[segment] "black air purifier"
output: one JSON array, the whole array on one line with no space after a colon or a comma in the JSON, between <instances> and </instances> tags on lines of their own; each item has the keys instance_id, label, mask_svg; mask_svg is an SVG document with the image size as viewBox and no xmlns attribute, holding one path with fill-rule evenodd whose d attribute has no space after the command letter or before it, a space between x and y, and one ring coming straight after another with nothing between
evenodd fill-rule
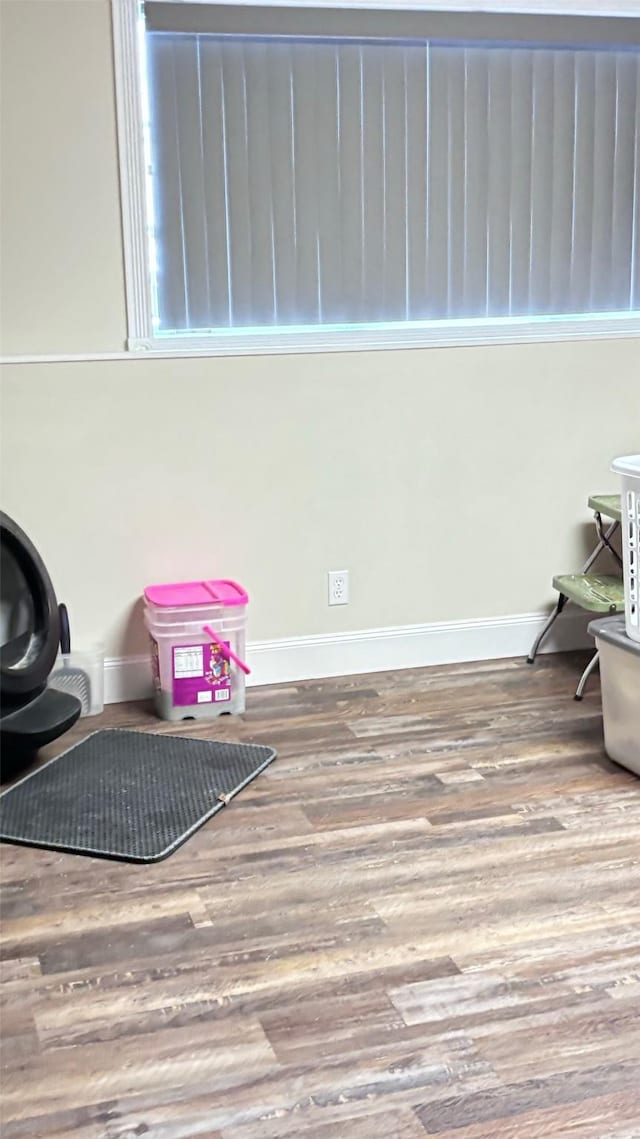
<instances>
[{"instance_id":1,"label":"black air purifier","mask_svg":"<svg viewBox=\"0 0 640 1139\"><path fill-rule=\"evenodd\" d=\"M27 536L11 518L0 511L0 745L2 749L3 777L11 775L16 760L26 757L67 730L77 720L81 710L80 702L74 696L47 688L47 681L57 656L60 639L60 622L58 605L52 583L40 555Z\"/></svg>"}]
</instances>

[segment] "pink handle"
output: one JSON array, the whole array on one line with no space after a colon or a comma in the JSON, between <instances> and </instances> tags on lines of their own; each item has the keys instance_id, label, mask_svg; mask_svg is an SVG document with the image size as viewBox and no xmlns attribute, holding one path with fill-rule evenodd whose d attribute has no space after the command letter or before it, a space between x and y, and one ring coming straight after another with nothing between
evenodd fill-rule
<instances>
[{"instance_id":1,"label":"pink handle","mask_svg":"<svg viewBox=\"0 0 640 1139\"><path fill-rule=\"evenodd\" d=\"M212 638L212 639L218 646L222 655L227 659L234 662L245 674L249 675L251 671L247 664L239 658L227 644L222 641L219 635L212 630L210 626L207 625L203 627L203 631Z\"/></svg>"}]
</instances>

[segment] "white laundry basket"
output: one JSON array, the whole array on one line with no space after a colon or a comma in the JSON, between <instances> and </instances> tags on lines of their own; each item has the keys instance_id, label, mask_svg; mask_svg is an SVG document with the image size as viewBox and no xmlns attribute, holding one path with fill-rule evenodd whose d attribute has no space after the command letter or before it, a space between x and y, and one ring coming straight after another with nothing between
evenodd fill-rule
<instances>
[{"instance_id":1,"label":"white laundry basket","mask_svg":"<svg viewBox=\"0 0 640 1139\"><path fill-rule=\"evenodd\" d=\"M632 640L640 642L640 454L616 458L610 468L621 476L621 522L623 541L624 584L625 588L625 617L627 634Z\"/></svg>"}]
</instances>

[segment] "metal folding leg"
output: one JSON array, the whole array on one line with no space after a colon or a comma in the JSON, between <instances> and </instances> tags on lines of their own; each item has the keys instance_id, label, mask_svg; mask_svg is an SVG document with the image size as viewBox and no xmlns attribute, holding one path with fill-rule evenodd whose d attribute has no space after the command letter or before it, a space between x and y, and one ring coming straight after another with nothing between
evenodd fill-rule
<instances>
[{"instance_id":1,"label":"metal folding leg","mask_svg":"<svg viewBox=\"0 0 640 1139\"><path fill-rule=\"evenodd\" d=\"M621 556L612 544L610 539L620 522L615 521L609 525L605 532L600 512L596 511L594 515L594 519L597 533L599 538L599 544L596 550L595 556L597 557L599 552L606 547L621 570L623 567L623 562ZM593 554L590 560L587 564L590 566L595 558ZM580 572L587 572L586 569Z\"/></svg>"},{"instance_id":2,"label":"metal folding leg","mask_svg":"<svg viewBox=\"0 0 640 1139\"><path fill-rule=\"evenodd\" d=\"M527 658L527 663L533 664L541 643L557 618L562 611L566 602L566 598L563 594L559 594L557 602L543 628L538 635L533 645Z\"/></svg>"},{"instance_id":3,"label":"metal folding leg","mask_svg":"<svg viewBox=\"0 0 640 1139\"><path fill-rule=\"evenodd\" d=\"M581 677L576 690L575 697L576 700L582 700L585 686L588 679L597 666L599 661L599 652L596 651L586 667Z\"/></svg>"},{"instance_id":4,"label":"metal folding leg","mask_svg":"<svg viewBox=\"0 0 640 1139\"><path fill-rule=\"evenodd\" d=\"M620 563L619 555L612 546L610 541L620 524L617 520L610 523L604 531L600 513L596 511L595 518L596 527L599 537L599 541L579 572L586 574L596 560L606 548L610 551L618 563ZM527 663L533 664L541 644L559 615L562 611L567 599L560 593L558 601L543 628L536 638L527 658Z\"/></svg>"}]
</instances>

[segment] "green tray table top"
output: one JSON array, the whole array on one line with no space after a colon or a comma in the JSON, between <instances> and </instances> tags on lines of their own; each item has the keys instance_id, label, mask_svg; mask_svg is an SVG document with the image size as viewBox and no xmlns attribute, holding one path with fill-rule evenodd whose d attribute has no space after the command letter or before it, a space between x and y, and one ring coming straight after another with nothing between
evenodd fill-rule
<instances>
[{"instance_id":1,"label":"green tray table top","mask_svg":"<svg viewBox=\"0 0 640 1139\"><path fill-rule=\"evenodd\" d=\"M588 505L590 509L601 514L604 517L620 522L621 520L621 497L618 493L611 495L594 495L589 497L588 501Z\"/></svg>"},{"instance_id":2,"label":"green tray table top","mask_svg":"<svg viewBox=\"0 0 640 1139\"><path fill-rule=\"evenodd\" d=\"M553 587L573 602L589 612L606 613L614 613L624 610L624 588L622 579L611 575L589 574L556 575L553 580Z\"/></svg>"}]
</instances>

